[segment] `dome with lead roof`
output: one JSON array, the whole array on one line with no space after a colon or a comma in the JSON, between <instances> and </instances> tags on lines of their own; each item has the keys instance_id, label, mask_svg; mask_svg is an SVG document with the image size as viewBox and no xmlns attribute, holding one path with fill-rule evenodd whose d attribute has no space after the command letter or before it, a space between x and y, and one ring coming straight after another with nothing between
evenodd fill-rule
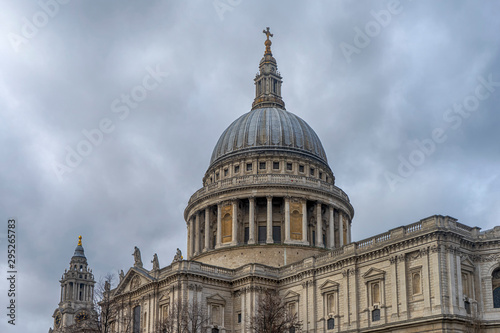
<instances>
[{"instance_id":1,"label":"dome with lead roof","mask_svg":"<svg viewBox=\"0 0 500 333\"><path fill-rule=\"evenodd\" d=\"M277 150L287 152L296 152L301 153L318 160L323 163L327 164L327 158L323 147L318 137L314 131L304 120L290 112L282 108L272 107L264 107L254 109L235 120L223 133L219 139L213 151L210 163L211 165L216 162L227 157L233 156L250 151L261 151Z\"/></svg>"}]
</instances>

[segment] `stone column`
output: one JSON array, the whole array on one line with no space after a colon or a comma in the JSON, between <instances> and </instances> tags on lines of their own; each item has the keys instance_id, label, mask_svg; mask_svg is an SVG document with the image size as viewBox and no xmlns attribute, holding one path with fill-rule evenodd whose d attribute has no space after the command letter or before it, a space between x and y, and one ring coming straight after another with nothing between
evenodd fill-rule
<instances>
[{"instance_id":1,"label":"stone column","mask_svg":"<svg viewBox=\"0 0 500 333\"><path fill-rule=\"evenodd\" d=\"M187 223L188 242L187 247L187 259L189 259L191 258L192 238L191 231L192 229L191 224L191 220L192 219L188 218Z\"/></svg>"},{"instance_id":2,"label":"stone column","mask_svg":"<svg viewBox=\"0 0 500 333\"><path fill-rule=\"evenodd\" d=\"M339 238L340 242L339 242L340 247L344 246L343 229L343 212L341 211L339 211Z\"/></svg>"},{"instance_id":3,"label":"stone column","mask_svg":"<svg viewBox=\"0 0 500 333\"><path fill-rule=\"evenodd\" d=\"M221 245L221 205L220 201L217 205L217 221L216 240L216 248L219 248Z\"/></svg>"},{"instance_id":4,"label":"stone column","mask_svg":"<svg viewBox=\"0 0 500 333\"><path fill-rule=\"evenodd\" d=\"M272 201L273 197L271 196L267 196L267 238L266 243L273 243L272 228Z\"/></svg>"},{"instance_id":5,"label":"stone column","mask_svg":"<svg viewBox=\"0 0 500 333\"><path fill-rule=\"evenodd\" d=\"M241 328L241 332L246 332L246 309L246 292L244 288L241 292L241 297L240 295L241 301L241 322L240 326Z\"/></svg>"},{"instance_id":6,"label":"stone column","mask_svg":"<svg viewBox=\"0 0 500 333\"><path fill-rule=\"evenodd\" d=\"M235 199L233 202L232 200L232 245L236 245L238 244L238 240L237 233L238 232L237 227L237 217L238 207L238 203Z\"/></svg>"},{"instance_id":7,"label":"stone column","mask_svg":"<svg viewBox=\"0 0 500 333\"><path fill-rule=\"evenodd\" d=\"M334 210L333 206L330 205L329 208L329 248L333 249L334 248L335 248L334 229Z\"/></svg>"},{"instance_id":8,"label":"stone column","mask_svg":"<svg viewBox=\"0 0 500 333\"><path fill-rule=\"evenodd\" d=\"M398 276L400 297L399 300L401 304L400 310L400 317L404 320L408 319L408 306L407 295L408 291L406 281L407 283L406 260L405 255L401 255L398 259L397 264L397 272Z\"/></svg>"},{"instance_id":9,"label":"stone column","mask_svg":"<svg viewBox=\"0 0 500 333\"><path fill-rule=\"evenodd\" d=\"M198 211L195 216L195 235L194 240L195 238L195 243L194 254L197 255L199 254L200 250L200 235L201 237L200 228L200 215Z\"/></svg>"},{"instance_id":10,"label":"stone column","mask_svg":"<svg viewBox=\"0 0 500 333\"><path fill-rule=\"evenodd\" d=\"M255 198L250 196L249 201L249 235L248 244L255 244Z\"/></svg>"},{"instance_id":11,"label":"stone column","mask_svg":"<svg viewBox=\"0 0 500 333\"><path fill-rule=\"evenodd\" d=\"M316 225L316 243L318 247L323 247L323 241L322 214L322 205L319 201L316 205Z\"/></svg>"},{"instance_id":12,"label":"stone column","mask_svg":"<svg viewBox=\"0 0 500 333\"><path fill-rule=\"evenodd\" d=\"M350 220L347 220L346 222L348 230L347 228L347 241L346 239L347 244L351 243L351 224Z\"/></svg>"},{"instance_id":13,"label":"stone column","mask_svg":"<svg viewBox=\"0 0 500 333\"><path fill-rule=\"evenodd\" d=\"M291 242L290 222L290 198L291 197L287 196L285 198L285 243L287 243Z\"/></svg>"},{"instance_id":14,"label":"stone column","mask_svg":"<svg viewBox=\"0 0 500 333\"><path fill-rule=\"evenodd\" d=\"M305 245L309 245L309 243L307 239L308 232L307 227L307 202L305 199L302 204L302 230L303 244Z\"/></svg>"},{"instance_id":15,"label":"stone column","mask_svg":"<svg viewBox=\"0 0 500 333\"><path fill-rule=\"evenodd\" d=\"M210 207L207 207L205 210L205 239L203 252L205 252L209 250L210 246L210 225L209 221L210 215Z\"/></svg>"}]
</instances>

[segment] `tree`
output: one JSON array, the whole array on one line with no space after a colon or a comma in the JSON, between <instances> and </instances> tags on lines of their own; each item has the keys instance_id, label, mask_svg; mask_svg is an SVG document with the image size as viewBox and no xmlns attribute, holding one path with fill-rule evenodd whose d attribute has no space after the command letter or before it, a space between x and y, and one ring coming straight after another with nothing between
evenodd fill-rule
<instances>
[{"instance_id":1,"label":"tree","mask_svg":"<svg viewBox=\"0 0 500 333\"><path fill-rule=\"evenodd\" d=\"M94 289L94 308L96 309L95 316L91 320L98 329L98 333L111 333L118 332L118 328L120 333L126 333L130 332L132 324L132 316L128 308L123 303L113 302L111 290L114 283L115 276L109 273L99 280Z\"/></svg>"},{"instance_id":2,"label":"tree","mask_svg":"<svg viewBox=\"0 0 500 333\"><path fill-rule=\"evenodd\" d=\"M298 319L298 315L296 311L291 310L286 302L279 295L276 291L271 290L267 290L260 298L257 304L254 315L250 317L248 329L255 333L289 333L293 332L298 333L301 331L301 323Z\"/></svg>"},{"instance_id":3,"label":"tree","mask_svg":"<svg viewBox=\"0 0 500 333\"><path fill-rule=\"evenodd\" d=\"M200 303L195 300L191 303L185 302L174 302L168 306L168 310L163 314L163 318L159 319L155 333L202 333L207 326L208 322L207 313Z\"/></svg>"}]
</instances>

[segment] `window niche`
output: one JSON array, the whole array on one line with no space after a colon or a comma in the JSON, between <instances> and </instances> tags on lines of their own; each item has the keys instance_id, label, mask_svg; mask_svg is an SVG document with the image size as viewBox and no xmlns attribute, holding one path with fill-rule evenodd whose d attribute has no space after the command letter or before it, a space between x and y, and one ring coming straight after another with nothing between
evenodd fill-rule
<instances>
[{"instance_id":1,"label":"window niche","mask_svg":"<svg viewBox=\"0 0 500 333\"><path fill-rule=\"evenodd\" d=\"M410 288L412 297L421 296L423 295L422 290L422 271L421 267L422 266L411 269L409 272L410 283L411 289Z\"/></svg>"},{"instance_id":2,"label":"window niche","mask_svg":"<svg viewBox=\"0 0 500 333\"><path fill-rule=\"evenodd\" d=\"M324 319L328 330L334 329L335 325L335 318L339 316L339 284L330 280L328 280L320 286L320 290L323 297L323 301Z\"/></svg>"},{"instance_id":3,"label":"window niche","mask_svg":"<svg viewBox=\"0 0 500 333\"><path fill-rule=\"evenodd\" d=\"M300 295L299 294L292 291L290 291L284 296L284 301L286 305L286 309L289 315L294 317L299 318L299 299Z\"/></svg>"},{"instance_id":4,"label":"window niche","mask_svg":"<svg viewBox=\"0 0 500 333\"><path fill-rule=\"evenodd\" d=\"M224 321L225 307L226 303L223 297L218 294L207 298L208 320L208 324L211 325L211 332L214 329L224 328Z\"/></svg>"},{"instance_id":5,"label":"window niche","mask_svg":"<svg viewBox=\"0 0 500 333\"><path fill-rule=\"evenodd\" d=\"M376 322L382 320L382 313L381 309L385 307L385 271L379 270L374 268L370 268L363 276L365 282L367 293L367 306L370 312L370 317L372 322Z\"/></svg>"}]
</instances>

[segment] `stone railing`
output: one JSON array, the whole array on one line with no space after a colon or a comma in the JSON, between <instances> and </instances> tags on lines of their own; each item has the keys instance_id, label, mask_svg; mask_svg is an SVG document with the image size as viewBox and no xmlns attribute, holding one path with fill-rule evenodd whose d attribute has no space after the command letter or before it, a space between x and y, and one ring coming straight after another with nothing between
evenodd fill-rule
<instances>
[{"instance_id":1,"label":"stone railing","mask_svg":"<svg viewBox=\"0 0 500 333\"><path fill-rule=\"evenodd\" d=\"M297 185L309 188L322 190L330 192L340 197L349 202L349 199L346 193L334 185L315 178L294 175L270 174L264 174L260 175L246 175L222 180L208 185L200 189L193 194L189 200L189 204L202 197L216 192L222 190L240 187L246 185L264 185L268 184L279 185Z\"/></svg>"}]
</instances>

